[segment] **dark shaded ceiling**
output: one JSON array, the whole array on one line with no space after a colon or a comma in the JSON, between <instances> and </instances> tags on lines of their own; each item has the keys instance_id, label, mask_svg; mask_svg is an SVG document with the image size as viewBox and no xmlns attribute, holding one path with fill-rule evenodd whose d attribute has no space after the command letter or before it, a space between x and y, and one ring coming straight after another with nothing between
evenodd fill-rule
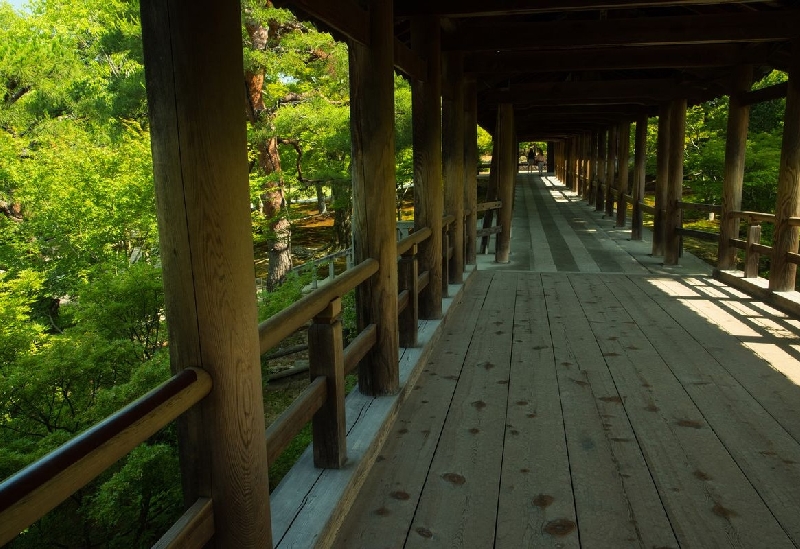
<instances>
[{"instance_id":1,"label":"dark shaded ceiling","mask_svg":"<svg viewBox=\"0 0 800 549\"><path fill-rule=\"evenodd\" d=\"M424 73L422 61L410 51L410 22L413 17L438 17L442 28L442 53L463 56L465 74L477 82L480 125L492 132L498 103L514 103L518 137L522 140L560 139L634 118L641 113L655 114L662 102L684 97L693 105L729 92L735 65L753 64L757 78L775 68L787 71L791 59L792 39L800 35L800 3L795 0L750 1L736 0L396 0L395 5L395 59L398 69L416 77ZM354 0L287 0L285 4L307 15L340 36L363 41L368 13Z\"/></svg>"}]
</instances>

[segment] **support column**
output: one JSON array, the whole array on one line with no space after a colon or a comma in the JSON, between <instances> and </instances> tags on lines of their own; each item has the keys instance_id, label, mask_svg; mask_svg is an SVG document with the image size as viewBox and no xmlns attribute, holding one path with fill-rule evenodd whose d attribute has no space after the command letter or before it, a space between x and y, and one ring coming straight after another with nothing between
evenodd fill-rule
<instances>
[{"instance_id":1,"label":"support column","mask_svg":"<svg viewBox=\"0 0 800 549\"><path fill-rule=\"evenodd\" d=\"M506 103L498 105L497 131L494 138L498 140L498 176L499 198L502 202L502 206L499 212L499 222L501 226L501 232L497 234L495 261L499 263L509 263L511 228L515 177L517 170L517 159L516 140L514 136L514 118L513 105Z\"/></svg>"},{"instance_id":2,"label":"support column","mask_svg":"<svg viewBox=\"0 0 800 549\"><path fill-rule=\"evenodd\" d=\"M634 174L633 187L633 209L631 227L631 240L638 241L642 240L643 218L640 204L644 201L646 173L646 145L648 118L646 114L641 114L638 118L636 123L635 146Z\"/></svg>"},{"instance_id":3,"label":"support column","mask_svg":"<svg viewBox=\"0 0 800 549\"><path fill-rule=\"evenodd\" d=\"M362 393L375 396L395 393L399 390L397 308L398 289L396 232L394 217L395 191L395 166L393 32L393 1L369 0L369 46L349 42L351 109L354 259L358 263L370 257L379 261L381 271L358 287L356 294L357 319L359 330L373 322L377 327L377 343L361 362L359 369L359 388Z\"/></svg>"},{"instance_id":4,"label":"support column","mask_svg":"<svg viewBox=\"0 0 800 549\"><path fill-rule=\"evenodd\" d=\"M555 172L555 146L556 146L555 142L549 141L547 144L547 152L546 156L547 168L548 172L551 171Z\"/></svg>"},{"instance_id":5,"label":"support column","mask_svg":"<svg viewBox=\"0 0 800 549\"><path fill-rule=\"evenodd\" d=\"M465 204L470 213L466 218L465 250L465 263L476 265L477 227L477 168L478 160L477 137L477 86L474 77L466 82L464 93L465 98L464 141L464 171L465 175L464 184Z\"/></svg>"},{"instance_id":6,"label":"support column","mask_svg":"<svg viewBox=\"0 0 800 549\"><path fill-rule=\"evenodd\" d=\"M654 228L652 247L652 255L657 257L665 255L665 226L667 195L669 176L669 164L668 160L670 143L669 139L670 131L670 103L664 103L660 106L659 113L657 144L657 161L656 174Z\"/></svg>"},{"instance_id":7,"label":"support column","mask_svg":"<svg viewBox=\"0 0 800 549\"><path fill-rule=\"evenodd\" d=\"M725 162L722 199L722 209L720 223L720 236L718 250L718 268L725 270L736 268L736 249L730 245L730 238L738 238L740 223L740 219L729 217L729 212L741 210L741 206L750 106L742 103L741 94L750 90L753 78L753 65L744 65L736 68L734 87L730 96L725 155Z\"/></svg>"},{"instance_id":8,"label":"support column","mask_svg":"<svg viewBox=\"0 0 800 549\"><path fill-rule=\"evenodd\" d=\"M442 149L445 213L455 215L455 221L451 227L450 235L453 252L448 271L450 284L461 284L463 280L464 264L464 108L463 63L462 53L452 52L442 57L442 72L452 91L451 98L442 98Z\"/></svg>"},{"instance_id":9,"label":"support column","mask_svg":"<svg viewBox=\"0 0 800 549\"><path fill-rule=\"evenodd\" d=\"M163 270L171 368L175 373L189 367L201 367L213 377L213 391L178 422L185 503L191 504L200 496L214 498L214 540L218 547L272 547L267 459L253 264L246 135L241 86L230 85L243 79L239 4L202 0L190 6L184 2L144 0L141 5L142 30L161 256Z\"/></svg>"},{"instance_id":10,"label":"support column","mask_svg":"<svg viewBox=\"0 0 800 549\"><path fill-rule=\"evenodd\" d=\"M630 122L626 121L620 124L619 131L619 167L617 205L616 227L624 228L626 224L627 207L625 195L628 193L628 183L630 143Z\"/></svg>"},{"instance_id":11,"label":"support column","mask_svg":"<svg viewBox=\"0 0 800 549\"><path fill-rule=\"evenodd\" d=\"M788 218L800 216L800 42L796 40L793 46L792 60L789 70L789 85L787 93L777 199L775 213L775 230L773 238L773 254L771 264L769 286L772 291L783 291L794 290L797 265L787 262L786 252L798 253L798 227L790 227L787 223Z\"/></svg>"},{"instance_id":12,"label":"support column","mask_svg":"<svg viewBox=\"0 0 800 549\"><path fill-rule=\"evenodd\" d=\"M606 165L606 182L605 205L605 215L612 218L614 211L614 197L613 190L615 187L615 177L618 149L618 143L617 138L618 130L618 126L611 126L609 130L608 145L608 157Z\"/></svg>"},{"instance_id":13,"label":"support column","mask_svg":"<svg viewBox=\"0 0 800 549\"><path fill-rule=\"evenodd\" d=\"M597 174L599 158L598 148L599 146L599 131L593 131L591 135L591 140L589 153L590 161L590 167L587 171L587 179L589 187L589 193L587 197L587 201L590 206L595 202L597 190Z\"/></svg>"},{"instance_id":14,"label":"support column","mask_svg":"<svg viewBox=\"0 0 800 549\"><path fill-rule=\"evenodd\" d=\"M597 171L598 177L597 188L595 198L595 211L603 211L604 205L604 193L603 186L606 180L606 166L608 158L607 147L607 140L608 130L601 130L599 133L598 156L598 162Z\"/></svg>"},{"instance_id":15,"label":"support column","mask_svg":"<svg viewBox=\"0 0 800 549\"><path fill-rule=\"evenodd\" d=\"M682 197L684 151L685 145L685 127L687 103L686 99L673 100L670 110L669 169L669 176L667 188L667 195L665 225L665 242L664 265L678 265L681 252L681 236L676 232L681 224L681 210L678 204Z\"/></svg>"},{"instance_id":16,"label":"support column","mask_svg":"<svg viewBox=\"0 0 800 549\"><path fill-rule=\"evenodd\" d=\"M419 317L423 319L437 319L442 317L442 221L443 208L441 111L440 28L438 17L418 17L411 20L412 49L421 57L427 60L427 73L425 81L412 80L412 120L414 167L415 229L430 227L432 237L419 245L418 261L420 271L429 273L429 283L419 295Z\"/></svg>"}]
</instances>

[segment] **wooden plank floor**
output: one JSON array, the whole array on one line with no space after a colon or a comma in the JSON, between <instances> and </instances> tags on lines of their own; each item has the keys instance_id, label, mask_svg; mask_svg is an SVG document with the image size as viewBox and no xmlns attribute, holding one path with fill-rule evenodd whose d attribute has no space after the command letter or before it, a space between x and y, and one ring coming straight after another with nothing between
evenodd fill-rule
<instances>
[{"instance_id":1,"label":"wooden plank floor","mask_svg":"<svg viewBox=\"0 0 800 549\"><path fill-rule=\"evenodd\" d=\"M334 547L348 548L450 547L455 548L619 548L800 547L800 322L705 275L689 271L683 277L645 265L630 266L636 255L613 241L584 205L545 199L553 194L540 183L517 188L517 203L550 212L539 220L517 218L514 230L528 233L515 268L478 271L408 398L355 503L339 529ZM546 255L539 244L547 230L569 230L586 233L561 236L570 247L581 241L584 251ZM600 250L612 255L594 267L589 264ZM531 272L539 264L544 272Z\"/></svg>"},{"instance_id":2,"label":"wooden plank floor","mask_svg":"<svg viewBox=\"0 0 800 549\"><path fill-rule=\"evenodd\" d=\"M405 405L334 545L338 547L695 547L794 548L800 545L800 389L790 375L798 366L798 325L775 311L756 306L710 279L636 275L494 272L477 272L462 314L455 315ZM746 312L731 306L702 313L705 287L748 305ZM757 341L782 351L780 363L770 363L744 344ZM775 325L781 327L783 338L775 337Z\"/></svg>"}]
</instances>

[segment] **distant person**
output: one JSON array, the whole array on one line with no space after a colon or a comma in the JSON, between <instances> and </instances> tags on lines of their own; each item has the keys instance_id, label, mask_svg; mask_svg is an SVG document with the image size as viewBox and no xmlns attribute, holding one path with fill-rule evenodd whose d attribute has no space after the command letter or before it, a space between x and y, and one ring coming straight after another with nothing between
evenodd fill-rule
<instances>
[{"instance_id":1,"label":"distant person","mask_svg":"<svg viewBox=\"0 0 800 549\"><path fill-rule=\"evenodd\" d=\"M527 163L528 173L531 173L534 160L534 152L533 148L529 148L529 149L526 155L526 159Z\"/></svg>"},{"instance_id":2,"label":"distant person","mask_svg":"<svg viewBox=\"0 0 800 549\"><path fill-rule=\"evenodd\" d=\"M543 173L543 171L546 161L546 159L544 155L542 150L539 150L536 155L535 158L536 165L538 166L538 170L540 177Z\"/></svg>"}]
</instances>

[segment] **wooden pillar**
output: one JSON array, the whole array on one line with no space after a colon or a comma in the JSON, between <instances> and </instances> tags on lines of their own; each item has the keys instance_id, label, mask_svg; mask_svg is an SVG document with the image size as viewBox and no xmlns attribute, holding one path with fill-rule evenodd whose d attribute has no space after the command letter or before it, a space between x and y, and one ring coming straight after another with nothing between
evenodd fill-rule
<instances>
[{"instance_id":1,"label":"wooden pillar","mask_svg":"<svg viewBox=\"0 0 800 549\"><path fill-rule=\"evenodd\" d=\"M673 100L670 110L669 167L669 176L667 188L666 214L665 221L665 242L664 265L678 265L681 252L681 237L676 231L681 225L681 210L678 204L682 196L684 151L685 145L685 127L687 103L686 99Z\"/></svg>"},{"instance_id":2,"label":"wooden pillar","mask_svg":"<svg viewBox=\"0 0 800 549\"><path fill-rule=\"evenodd\" d=\"M573 167L574 175L572 189L576 194L580 194L582 189L581 174L582 150L582 135L578 135L573 139L574 147L574 152Z\"/></svg>"},{"instance_id":3,"label":"wooden pillar","mask_svg":"<svg viewBox=\"0 0 800 549\"><path fill-rule=\"evenodd\" d=\"M547 150L546 159L548 173L550 171L555 171L555 142L549 141L551 142L547 142Z\"/></svg>"},{"instance_id":4,"label":"wooden pillar","mask_svg":"<svg viewBox=\"0 0 800 549\"><path fill-rule=\"evenodd\" d=\"M514 135L514 118L513 105L506 103L498 105L497 130L494 138L498 140L498 178L499 198L502 202L502 206L499 212L499 222L501 226L501 232L497 234L496 243L495 262L500 263L509 263L511 227L513 208L513 199L517 160L516 141Z\"/></svg>"},{"instance_id":5,"label":"wooden pillar","mask_svg":"<svg viewBox=\"0 0 800 549\"><path fill-rule=\"evenodd\" d=\"M598 176L597 189L595 199L595 211L603 211L604 205L604 187L606 179L606 167L608 158L607 149L607 142L608 130L601 130L599 134L598 151L598 163L597 172Z\"/></svg>"},{"instance_id":6,"label":"wooden pillar","mask_svg":"<svg viewBox=\"0 0 800 549\"><path fill-rule=\"evenodd\" d=\"M465 176L464 185L465 206L470 212L465 221L465 262L472 265L476 264L477 230L477 168L478 160L477 137L477 85L474 77L467 81L464 90L465 117L464 122L464 172Z\"/></svg>"},{"instance_id":7,"label":"wooden pillar","mask_svg":"<svg viewBox=\"0 0 800 549\"><path fill-rule=\"evenodd\" d=\"M769 289L776 291L794 290L797 265L787 262L786 252L798 253L798 228L789 226L787 222L788 218L800 216L800 41L795 40L789 70L789 84L787 93L777 198L775 212L775 226L773 238L773 253L770 272Z\"/></svg>"},{"instance_id":8,"label":"wooden pillar","mask_svg":"<svg viewBox=\"0 0 800 549\"><path fill-rule=\"evenodd\" d=\"M657 163L656 172L654 228L652 247L652 256L663 256L665 252L665 227L667 192L669 177L669 164L668 160L670 143L669 139L670 111L670 103L663 103L659 110L657 145Z\"/></svg>"},{"instance_id":9,"label":"wooden pillar","mask_svg":"<svg viewBox=\"0 0 800 549\"><path fill-rule=\"evenodd\" d=\"M730 217L728 212L741 210L742 191L744 174L746 145L749 121L750 105L742 104L741 94L750 90L753 78L753 65L744 65L736 68L732 92L730 96L726 143L719 244L718 249L718 268L724 270L736 268L736 248L730 246L730 238L738 238L740 222L739 218Z\"/></svg>"},{"instance_id":10,"label":"wooden pillar","mask_svg":"<svg viewBox=\"0 0 800 549\"><path fill-rule=\"evenodd\" d=\"M412 120L414 167L415 229L430 227L432 237L419 245L419 270L429 272L429 283L419 296L419 316L423 319L437 319L442 317L442 223L443 203L441 110L440 27L438 17L418 17L411 20L411 31L412 49L421 57L427 60L427 76L425 81L412 80Z\"/></svg>"},{"instance_id":11,"label":"wooden pillar","mask_svg":"<svg viewBox=\"0 0 800 549\"><path fill-rule=\"evenodd\" d=\"M450 236L453 253L449 266L449 284L461 284L463 280L464 264L464 104L463 56L458 52L451 52L442 57L443 64L442 71L451 91L450 98L445 97L442 101L442 154L445 192L444 193L445 213L455 215L455 221L451 227Z\"/></svg>"},{"instance_id":12,"label":"wooden pillar","mask_svg":"<svg viewBox=\"0 0 800 549\"><path fill-rule=\"evenodd\" d=\"M592 131L589 153L590 161L590 166L587 172L587 179L589 187L589 192L587 198L587 202L591 205L595 202L597 189L597 172L599 157L598 151L599 143L599 131Z\"/></svg>"},{"instance_id":13,"label":"wooden pillar","mask_svg":"<svg viewBox=\"0 0 800 549\"><path fill-rule=\"evenodd\" d=\"M617 137L618 131L618 126L611 126L609 130L608 145L608 156L606 166L606 182L605 205L605 215L612 218L614 211L614 197L613 190L615 187L615 177L618 149L618 141Z\"/></svg>"},{"instance_id":14,"label":"wooden pillar","mask_svg":"<svg viewBox=\"0 0 800 549\"><path fill-rule=\"evenodd\" d=\"M584 141L583 154L584 162L583 171L584 185L582 197L588 201L591 195L591 172L593 164L592 153L592 140L593 134L584 134Z\"/></svg>"},{"instance_id":15,"label":"wooden pillar","mask_svg":"<svg viewBox=\"0 0 800 549\"><path fill-rule=\"evenodd\" d=\"M184 500L191 504L200 496L213 498L216 546L250 548L272 546L267 459L257 320L249 198L246 128L242 110L242 88L230 83L243 81L240 4L201 0L191 5L184 2L145 0L140 5L160 245L163 269L171 367L174 373L191 366L205 369L213 379L212 392L185 415L179 426Z\"/></svg>"},{"instance_id":16,"label":"wooden pillar","mask_svg":"<svg viewBox=\"0 0 800 549\"><path fill-rule=\"evenodd\" d=\"M349 43L351 107L354 259L358 263L368 258L379 260L380 271L356 289L356 305L359 330L373 322L377 327L377 343L361 362L359 369L359 388L362 393L375 396L396 393L399 388L397 310L397 251L394 215L395 193L395 169L393 33L393 2L384 0L369 0L369 47L352 41Z\"/></svg>"},{"instance_id":17,"label":"wooden pillar","mask_svg":"<svg viewBox=\"0 0 800 549\"><path fill-rule=\"evenodd\" d=\"M619 166L616 227L624 228L626 224L627 205L625 196L628 191L628 185L630 142L630 121L625 121L620 124L619 131Z\"/></svg>"},{"instance_id":18,"label":"wooden pillar","mask_svg":"<svg viewBox=\"0 0 800 549\"><path fill-rule=\"evenodd\" d=\"M646 145L648 118L646 114L641 114L638 118L636 123L635 146L634 174L633 187L633 209L631 227L631 240L642 240L643 218L640 204L643 202L645 191L646 167Z\"/></svg>"}]
</instances>

